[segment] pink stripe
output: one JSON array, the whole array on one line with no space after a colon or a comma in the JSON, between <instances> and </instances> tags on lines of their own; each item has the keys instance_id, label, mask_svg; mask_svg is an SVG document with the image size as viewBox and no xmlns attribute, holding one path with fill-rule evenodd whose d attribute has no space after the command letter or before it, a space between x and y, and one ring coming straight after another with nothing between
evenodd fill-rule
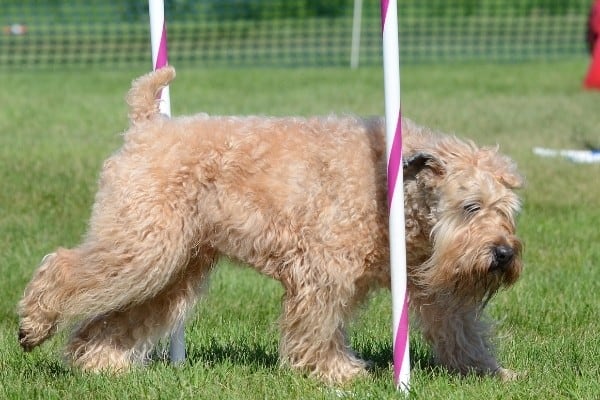
<instances>
[{"instance_id":1,"label":"pink stripe","mask_svg":"<svg viewBox=\"0 0 600 400\"><path fill-rule=\"evenodd\" d=\"M155 70L163 67L168 64L167 43L166 25L163 21L163 28L158 52L155 66Z\"/></svg>"},{"instance_id":2,"label":"pink stripe","mask_svg":"<svg viewBox=\"0 0 600 400\"><path fill-rule=\"evenodd\" d=\"M392 201L401 164L402 156L402 137L401 114L399 113L393 141L390 153L390 158L388 164L388 207L391 207Z\"/></svg>"},{"instance_id":3,"label":"pink stripe","mask_svg":"<svg viewBox=\"0 0 600 400\"><path fill-rule=\"evenodd\" d=\"M409 303L408 296L405 296L405 300L403 306L400 320L397 328L397 332L394 345L394 352L393 356L394 362L394 380L396 384L399 384L399 377L408 343L408 315Z\"/></svg>"},{"instance_id":4,"label":"pink stripe","mask_svg":"<svg viewBox=\"0 0 600 400\"><path fill-rule=\"evenodd\" d=\"M382 32L385 26L385 21L386 19L389 2L389 0L381 0L381 22Z\"/></svg>"}]
</instances>

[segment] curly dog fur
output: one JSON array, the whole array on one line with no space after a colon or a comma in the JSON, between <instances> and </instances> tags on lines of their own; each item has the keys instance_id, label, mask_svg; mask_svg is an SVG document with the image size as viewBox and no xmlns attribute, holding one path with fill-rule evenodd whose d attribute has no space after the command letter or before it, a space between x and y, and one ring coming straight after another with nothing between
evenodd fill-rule
<instances>
[{"instance_id":1,"label":"curly dog fur","mask_svg":"<svg viewBox=\"0 0 600 400\"><path fill-rule=\"evenodd\" d=\"M234 258L281 282L285 290L282 307L280 351L282 362L330 383L341 383L365 372L366 363L350 349L345 332L350 318L372 289L390 286L385 143L382 120L351 117L292 118L193 116L170 119L159 114L157 94L176 75L173 68L167 67L137 79L128 95L130 127L124 135L124 146L104 163L88 231L82 243L73 249L60 248L43 259L19 304L21 346L28 351L50 337L63 322L79 320L64 351L69 362L85 370L125 370L137 362L143 362L158 340L167 336L192 308L219 254ZM515 217L521 204L514 190L523 184L513 162L493 149L483 149L454 137L438 134L403 119L406 232L409 284L412 310L439 363L458 373L494 374L506 379L514 374L500 367L490 345L490 327L481 316L486 302L500 287L512 285L521 273L521 243L515 234Z\"/></svg>"}]
</instances>

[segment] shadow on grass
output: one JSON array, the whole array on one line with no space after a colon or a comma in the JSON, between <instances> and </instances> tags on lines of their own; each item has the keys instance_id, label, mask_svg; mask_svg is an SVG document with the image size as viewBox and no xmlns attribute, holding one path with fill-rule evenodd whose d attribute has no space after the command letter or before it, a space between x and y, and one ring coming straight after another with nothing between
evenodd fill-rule
<instances>
[{"instance_id":1,"label":"shadow on grass","mask_svg":"<svg viewBox=\"0 0 600 400\"><path fill-rule=\"evenodd\" d=\"M387 375L393 368L393 352L391 344L387 344L366 348L357 347L357 351L360 357L370 362L369 372L378 377ZM410 355L410 366L411 370L417 369L431 375L439 373L439 368L433 361L433 355L430 349L420 343L415 343L411 341L409 349Z\"/></svg>"},{"instance_id":2,"label":"shadow on grass","mask_svg":"<svg viewBox=\"0 0 600 400\"><path fill-rule=\"evenodd\" d=\"M278 368L279 364L279 358L276 344L267 344L217 341L213 339L207 344L189 346L187 357L190 364L201 364L209 367L229 363L270 370ZM375 376L380 377L388 375L392 369L392 345L384 345L365 348L357 347L358 356L369 362L369 372ZM439 373L439 367L433 363L431 351L426 347L417 345L410 349L411 370L416 369L432 375Z\"/></svg>"},{"instance_id":3,"label":"shadow on grass","mask_svg":"<svg viewBox=\"0 0 600 400\"><path fill-rule=\"evenodd\" d=\"M39 359L35 359L23 364L20 370L20 374L23 379L35 379L40 376L45 376L51 379L55 379L67 377L73 375L73 371L60 360L52 359Z\"/></svg>"},{"instance_id":4,"label":"shadow on grass","mask_svg":"<svg viewBox=\"0 0 600 400\"><path fill-rule=\"evenodd\" d=\"M189 361L192 365L199 363L208 366L214 366L219 364L228 363L245 365L259 368L272 369L277 368L279 362L277 349L263 344L239 342L224 342L215 340L211 340L208 344L196 346L190 346L187 356Z\"/></svg>"}]
</instances>

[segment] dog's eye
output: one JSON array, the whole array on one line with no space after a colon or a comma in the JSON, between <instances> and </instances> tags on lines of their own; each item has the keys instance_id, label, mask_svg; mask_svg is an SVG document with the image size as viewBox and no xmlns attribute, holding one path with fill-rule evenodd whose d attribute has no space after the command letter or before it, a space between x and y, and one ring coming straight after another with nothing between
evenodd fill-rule
<instances>
[{"instance_id":1,"label":"dog's eye","mask_svg":"<svg viewBox=\"0 0 600 400\"><path fill-rule=\"evenodd\" d=\"M463 206L463 210L468 214L473 214L479 211L481 208L480 204L476 203L468 203Z\"/></svg>"}]
</instances>

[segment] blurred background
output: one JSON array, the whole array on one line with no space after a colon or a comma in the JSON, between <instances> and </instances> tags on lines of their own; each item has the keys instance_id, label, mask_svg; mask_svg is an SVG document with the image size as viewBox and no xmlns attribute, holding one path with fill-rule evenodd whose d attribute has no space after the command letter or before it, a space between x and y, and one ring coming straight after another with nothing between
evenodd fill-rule
<instances>
[{"instance_id":1,"label":"blurred background","mask_svg":"<svg viewBox=\"0 0 600 400\"><path fill-rule=\"evenodd\" d=\"M211 67L277 66L282 67L379 65L381 61L380 0L165 0L168 27L170 63L180 66L189 65ZM530 60L548 60L581 57L586 53L586 23L591 1L583 0L399 0L401 63L439 63L451 61L479 61L518 62ZM147 0L3 0L0 21L2 32L0 36L0 68L49 67L64 65L130 66L137 63L147 63L149 48Z\"/></svg>"}]
</instances>

